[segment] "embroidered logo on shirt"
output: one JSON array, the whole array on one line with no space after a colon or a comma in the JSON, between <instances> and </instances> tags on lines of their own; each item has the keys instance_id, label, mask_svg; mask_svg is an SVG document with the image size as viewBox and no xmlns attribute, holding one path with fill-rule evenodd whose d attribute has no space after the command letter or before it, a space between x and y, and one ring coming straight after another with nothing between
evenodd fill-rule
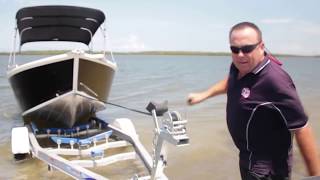
<instances>
[{"instance_id":1,"label":"embroidered logo on shirt","mask_svg":"<svg viewBox=\"0 0 320 180\"><path fill-rule=\"evenodd\" d=\"M250 95L250 89L248 88L243 88L241 94L244 98L248 98Z\"/></svg>"}]
</instances>

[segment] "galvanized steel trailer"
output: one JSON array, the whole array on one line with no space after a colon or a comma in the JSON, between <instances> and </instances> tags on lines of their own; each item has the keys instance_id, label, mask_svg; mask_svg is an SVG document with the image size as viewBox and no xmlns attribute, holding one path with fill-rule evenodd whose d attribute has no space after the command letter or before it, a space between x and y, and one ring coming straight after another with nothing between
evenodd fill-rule
<instances>
[{"instance_id":1,"label":"galvanized steel trailer","mask_svg":"<svg viewBox=\"0 0 320 180\"><path fill-rule=\"evenodd\" d=\"M16 127L12 129L12 153L16 159L25 159L29 156L34 157L48 164L49 170L56 169L76 179L109 179L86 168L105 166L121 161L139 159L145 167L147 174L143 175L133 174L131 179L168 179L164 173L164 169L167 161L161 153L163 143L166 141L177 146L189 145L189 137L187 136L186 127L187 120L183 120L178 112L174 111L169 111L165 105L159 105L154 103L150 103L147 108L151 115L155 125L153 143L153 149L151 155L142 144L130 119L124 118L112 120L102 120L97 118L93 118L90 124L75 127L68 129L59 129L55 128L49 129L38 129L32 124L21 127ZM109 149L131 146L133 150L129 152L123 152L111 155L104 155ZM49 140L54 146L43 147L41 143L44 139Z\"/></svg>"}]
</instances>

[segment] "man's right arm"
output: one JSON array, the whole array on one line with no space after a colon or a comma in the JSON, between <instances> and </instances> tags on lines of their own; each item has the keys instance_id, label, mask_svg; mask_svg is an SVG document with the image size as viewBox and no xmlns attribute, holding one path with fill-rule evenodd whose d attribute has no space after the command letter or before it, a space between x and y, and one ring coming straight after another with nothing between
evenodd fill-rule
<instances>
[{"instance_id":1,"label":"man's right arm","mask_svg":"<svg viewBox=\"0 0 320 180\"><path fill-rule=\"evenodd\" d=\"M188 96L188 103L189 105L193 105L201 102L209 98L217 95L226 93L227 91L228 81L228 77L226 77L226 78L218 82L205 91L197 93L190 93Z\"/></svg>"},{"instance_id":2,"label":"man's right arm","mask_svg":"<svg viewBox=\"0 0 320 180\"><path fill-rule=\"evenodd\" d=\"M317 150L317 146L315 138L313 133L311 127L307 125L307 126L304 127L295 131L296 140L299 147L301 153L303 157L310 176L319 176L318 178L320 178L320 160L319 154Z\"/></svg>"}]
</instances>

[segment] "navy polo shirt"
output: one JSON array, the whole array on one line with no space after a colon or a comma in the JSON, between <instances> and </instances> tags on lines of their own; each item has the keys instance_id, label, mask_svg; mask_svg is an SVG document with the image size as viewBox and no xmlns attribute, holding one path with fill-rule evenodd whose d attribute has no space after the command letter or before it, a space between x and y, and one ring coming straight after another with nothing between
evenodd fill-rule
<instances>
[{"instance_id":1,"label":"navy polo shirt","mask_svg":"<svg viewBox=\"0 0 320 180\"><path fill-rule=\"evenodd\" d=\"M286 177L290 175L292 160L292 139L291 130L301 128L306 125L308 117L305 113L293 82L289 75L279 65L265 57L263 61L250 73L238 80L238 70L232 63L230 70L228 82L227 99L227 123L229 131L235 144L240 152L240 166L258 174L266 175L271 174L280 175Z\"/></svg>"}]
</instances>

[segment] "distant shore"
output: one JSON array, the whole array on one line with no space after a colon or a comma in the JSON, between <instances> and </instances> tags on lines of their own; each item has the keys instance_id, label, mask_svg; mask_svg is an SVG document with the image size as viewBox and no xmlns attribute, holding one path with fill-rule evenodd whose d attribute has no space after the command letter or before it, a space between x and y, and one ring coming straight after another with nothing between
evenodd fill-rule
<instances>
[{"instance_id":1,"label":"distant shore","mask_svg":"<svg viewBox=\"0 0 320 180\"><path fill-rule=\"evenodd\" d=\"M228 52L219 52L199 51L135 51L133 52L113 52L114 55L184 55L193 56L191 55L198 56L228 56L232 54ZM44 50L45 51L23 51L17 54L22 55L53 55L62 54L71 50L52 50L48 51ZM320 55L304 55L286 54L272 54L276 56L287 57L320 57ZM10 52L0 52L0 55L10 55ZM92 53L102 53L98 51L94 52Z\"/></svg>"}]
</instances>

